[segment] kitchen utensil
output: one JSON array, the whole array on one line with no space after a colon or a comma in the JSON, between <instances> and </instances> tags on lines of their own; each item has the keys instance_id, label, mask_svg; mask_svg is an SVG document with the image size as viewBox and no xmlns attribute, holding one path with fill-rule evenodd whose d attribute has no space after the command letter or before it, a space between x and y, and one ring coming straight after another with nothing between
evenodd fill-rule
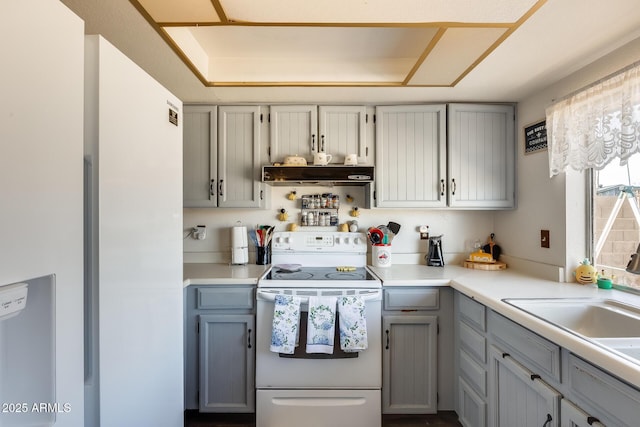
<instances>
[{"instance_id":1,"label":"kitchen utensil","mask_svg":"<svg viewBox=\"0 0 640 427\"><path fill-rule=\"evenodd\" d=\"M278 264L274 266L277 270L285 272L296 272L301 270L302 265L300 264Z\"/></svg>"},{"instance_id":2,"label":"kitchen utensil","mask_svg":"<svg viewBox=\"0 0 640 427\"><path fill-rule=\"evenodd\" d=\"M501 248L497 245L496 245L494 241L495 235L494 233L490 233L489 240L487 244L483 246L483 251L489 254L491 254L492 258L496 261L498 260L501 253Z\"/></svg>"},{"instance_id":3,"label":"kitchen utensil","mask_svg":"<svg viewBox=\"0 0 640 427\"><path fill-rule=\"evenodd\" d=\"M401 226L401 225L395 222L391 222L391 220L387 225L387 226L391 231L394 235L397 235L399 233Z\"/></svg>"},{"instance_id":4,"label":"kitchen utensil","mask_svg":"<svg viewBox=\"0 0 640 427\"><path fill-rule=\"evenodd\" d=\"M379 229L374 227L372 227L368 229L367 235L372 245L381 244L384 237L384 236L383 232Z\"/></svg>"},{"instance_id":5,"label":"kitchen utensil","mask_svg":"<svg viewBox=\"0 0 640 427\"><path fill-rule=\"evenodd\" d=\"M326 165L330 163L332 159L332 155L323 152L319 152L314 154L314 159L313 164L322 166Z\"/></svg>"},{"instance_id":6,"label":"kitchen utensil","mask_svg":"<svg viewBox=\"0 0 640 427\"><path fill-rule=\"evenodd\" d=\"M358 161L358 157L357 154L347 154L345 157L344 165L350 166L354 166L357 165Z\"/></svg>"},{"instance_id":7,"label":"kitchen utensil","mask_svg":"<svg viewBox=\"0 0 640 427\"><path fill-rule=\"evenodd\" d=\"M307 165L307 161L304 157L296 155L292 155L294 156L285 156L283 165L286 166L305 166Z\"/></svg>"}]
</instances>

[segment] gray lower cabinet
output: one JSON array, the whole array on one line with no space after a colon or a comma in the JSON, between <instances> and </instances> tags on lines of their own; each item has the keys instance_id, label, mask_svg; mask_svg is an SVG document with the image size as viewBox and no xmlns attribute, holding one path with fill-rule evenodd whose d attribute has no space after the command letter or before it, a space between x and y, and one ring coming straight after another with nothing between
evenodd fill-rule
<instances>
[{"instance_id":1,"label":"gray lower cabinet","mask_svg":"<svg viewBox=\"0 0 640 427\"><path fill-rule=\"evenodd\" d=\"M438 316L440 307L441 290L436 288L386 288L383 293L383 360L382 411L386 414L423 414L438 412ZM441 294L447 296L447 292Z\"/></svg>"},{"instance_id":2,"label":"gray lower cabinet","mask_svg":"<svg viewBox=\"0 0 640 427\"><path fill-rule=\"evenodd\" d=\"M460 422L466 427L533 426L591 427L595 426L638 427L639 423L640 390L613 376L554 343L501 315L459 292L454 295L455 309L455 372L457 392L456 407Z\"/></svg>"},{"instance_id":3,"label":"gray lower cabinet","mask_svg":"<svg viewBox=\"0 0 640 427\"><path fill-rule=\"evenodd\" d=\"M589 415L570 401L566 399L561 399L561 427L604 427L604 424L600 423L596 418Z\"/></svg>"},{"instance_id":4,"label":"gray lower cabinet","mask_svg":"<svg viewBox=\"0 0 640 427\"><path fill-rule=\"evenodd\" d=\"M401 315L383 316L383 413L437 413L437 316Z\"/></svg>"},{"instance_id":5,"label":"gray lower cabinet","mask_svg":"<svg viewBox=\"0 0 640 427\"><path fill-rule=\"evenodd\" d=\"M457 384L456 409L461 424L466 427L485 427L487 423L487 395L488 391L487 366L486 310L483 305L460 293L456 292L454 300L454 318L456 342L455 349L455 363L457 375Z\"/></svg>"},{"instance_id":6,"label":"gray lower cabinet","mask_svg":"<svg viewBox=\"0 0 640 427\"><path fill-rule=\"evenodd\" d=\"M253 315L239 315L220 314L216 315L199 315L199 354L200 358L199 387L199 408L201 412L253 412L255 407L254 396L255 320Z\"/></svg>"},{"instance_id":7,"label":"gray lower cabinet","mask_svg":"<svg viewBox=\"0 0 640 427\"><path fill-rule=\"evenodd\" d=\"M185 378L185 409L196 409L202 412L218 412L243 413L255 411L255 285L190 285L184 290L185 336L184 374Z\"/></svg>"},{"instance_id":8,"label":"gray lower cabinet","mask_svg":"<svg viewBox=\"0 0 640 427\"><path fill-rule=\"evenodd\" d=\"M515 361L510 355L492 346L490 352L489 425L494 427L533 426L551 427L559 425L560 405L561 394L540 379L539 375L534 374Z\"/></svg>"}]
</instances>

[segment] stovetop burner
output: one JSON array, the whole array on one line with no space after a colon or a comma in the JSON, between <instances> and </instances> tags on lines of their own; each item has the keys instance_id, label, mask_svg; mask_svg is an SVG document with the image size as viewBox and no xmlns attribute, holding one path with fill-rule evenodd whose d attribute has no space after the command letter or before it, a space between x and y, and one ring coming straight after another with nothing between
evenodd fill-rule
<instances>
[{"instance_id":1,"label":"stovetop burner","mask_svg":"<svg viewBox=\"0 0 640 427\"><path fill-rule=\"evenodd\" d=\"M333 280L337 281L344 280L376 280L364 267L355 268L350 266L347 271L338 271L345 267L303 267L296 271L282 270L274 267L265 278L268 280Z\"/></svg>"}]
</instances>

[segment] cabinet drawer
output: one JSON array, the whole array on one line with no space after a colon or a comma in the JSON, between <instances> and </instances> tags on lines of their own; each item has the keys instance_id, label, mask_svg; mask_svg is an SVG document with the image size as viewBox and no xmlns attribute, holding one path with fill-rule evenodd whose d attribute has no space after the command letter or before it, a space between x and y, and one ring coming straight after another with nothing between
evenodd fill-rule
<instances>
[{"instance_id":1,"label":"cabinet drawer","mask_svg":"<svg viewBox=\"0 0 640 427\"><path fill-rule=\"evenodd\" d=\"M464 322L459 323L460 346L471 355L479 362L486 363L486 338Z\"/></svg>"},{"instance_id":2,"label":"cabinet drawer","mask_svg":"<svg viewBox=\"0 0 640 427\"><path fill-rule=\"evenodd\" d=\"M460 423L465 427L486 427L486 403L461 377L459 380L459 395L458 414Z\"/></svg>"},{"instance_id":3,"label":"cabinet drawer","mask_svg":"<svg viewBox=\"0 0 640 427\"><path fill-rule=\"evenodd\" d=\"M464 351L460 351L459 367L461 376L465 378L475 390L485 396L487 395L487 373L485 368L481 366L469 355Z\"/></svg>"},{"instance_id":4,"label":"cabinet drawer","mask_svg":"<svg viewBox=\"0 0 640 427\"><path fill-rule=\"evenodd\" d=\"M253 309L255 301L253 287L205 287L197 289L196 309Z\"/></svg>"},{"instance_id":5,"label":"cabinet drawer","mask_svg":"<svg viewBox=\"0 0 640 427\"><path fill-rule=\"evenodd\" d=\"M510 353L526 367L534 373L546 376L560 382L560 347L523 327L496 313L491 311L489 315L489 329L495 339L499 344L500 348Z\"/></svg>"},{"instance_id":6,"label":"cabinet drawer","mask_svg":"<svg viewBox=\"0 0 640 427\"><path fill-rule=\"evenodd\" d=\"M640 392L570 353L568 380L571 390L590 407L596 409L590 414L599 418L605 413L610 419L601 421L605 424L610 425L612 424L629 427L638 425L638 409L640 405Z\"/></svg>"},{"instance_id":7,"label":"cabinet drawer","mask_svg":"<svg viewBox=\"0 0 640 427\"><path fill-rule=\"evenodd\" d=\"M384 310L435 310L439 309L439 289L428 289L412 288L410 289L388 289L384 290Z\"/></svg>"},{"instance_id":8,"label":"cabinet drawer","mask_svg":"<svg viewBox=\"0 0 640 427\"><path fill-rule=\"evenodd\" d=\"M486 311L485 306L460 293L459 294L459 309L461 317L467 322L481 331L486 331Z\"/></svg>"}]
</instances>

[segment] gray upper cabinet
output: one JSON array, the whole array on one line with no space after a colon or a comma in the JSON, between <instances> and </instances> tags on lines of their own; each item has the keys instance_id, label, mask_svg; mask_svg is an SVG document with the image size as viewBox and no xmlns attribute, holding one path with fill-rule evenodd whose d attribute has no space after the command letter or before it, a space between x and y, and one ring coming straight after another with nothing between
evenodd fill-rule
<instances>
[{"instance_id":1,"label":"gray upper cabinet","mask_svg":"<svg viewBox=\"0 0 640 427\"><path fill-rule=\"evenodd\" d=\"M342 164L347 154L357 154L359 163L366 163L368 154L366 131L367 115L365 106L329 106L303 105L270 106L270 162L282 162L287 155L298 155L304 157L312 165L314 153L323 152L333 155L331 163Z\"/></svg>"},{"instance_id":2,"label":"gray upper cabinet","mask_svg":"<svg viewBox=\"0 0 640 427\"><path fill-rule=\"evenodd\" d=\"M218 201L218 207L245 207L250 208L261 207L263 198L260 173L261 164L260 159L260 106L221 106L217 109L219 113L218 124L218 161L219 166Z\"/></svg>"},{"instance_id":3,"label":"gray upper cabinet","mask_svg":"<svg viewBox=\"0 0 640 427\"><path fill-rule=\"evenodd\" d=\"M403 106L376 106L376 166L375 203L376 207L446 207L446 105L405 105Z\"/></svg>"},{"instance_id":4,"label":"gray upper cabinet","mask_svg":"<svg viewBox=\"0 0 640 427\"><path fill-rule=\"evenodd\" d=\"M185 106L184 110L183 141L183 201L184 207L217 207L217 106Z\"/></svg>"},{"instance_id":5,"label":"gray upper cabinet","mask_svg":"<svg viewBox=\"0 0 640 427\"><path fill-rule=\"evenodd\" d=\"M319 151L333 155L331 163L343 164L347 154L357 154L359 163L367 163L366 126L367 120L366 108L363 106L319 106Z\"/></svg>"},{"instance_id":6,"label":"gray upper cabinet","mask_svg":"<svg viewBox=\"0 0 640 427\"><path fill-rule=\"evenodd\" d=\"M515 116L513 105L448 104L448 187L449 207L481 209L506 209L515 207L515 139L514 128Z\"/></svg>"},{"instance_id":7,"label":"gray upper cabinet","mask_svg":"<svg viewBox=\"0 0 640 427\"><path fill-rule=\"evenodd\" d=\"M282 106L270 106L270 158L272 162L282 162L286 156L293 155L303 156L311 165L314 153L318 151L318 114L316 105L282 105Z\"/></svg>"},{"instance_id":8,"label":"gray upper cabinet","mask_svg":"<svg viewBox=\"0 0 640 427\"><path fill-rule=\"evenodd\" d=\"M262 185L260 181L260 106L185 106L183 162L184 186L184 207L216 207L255 208L263 206Z\"/></svg>"}]
</instances>

